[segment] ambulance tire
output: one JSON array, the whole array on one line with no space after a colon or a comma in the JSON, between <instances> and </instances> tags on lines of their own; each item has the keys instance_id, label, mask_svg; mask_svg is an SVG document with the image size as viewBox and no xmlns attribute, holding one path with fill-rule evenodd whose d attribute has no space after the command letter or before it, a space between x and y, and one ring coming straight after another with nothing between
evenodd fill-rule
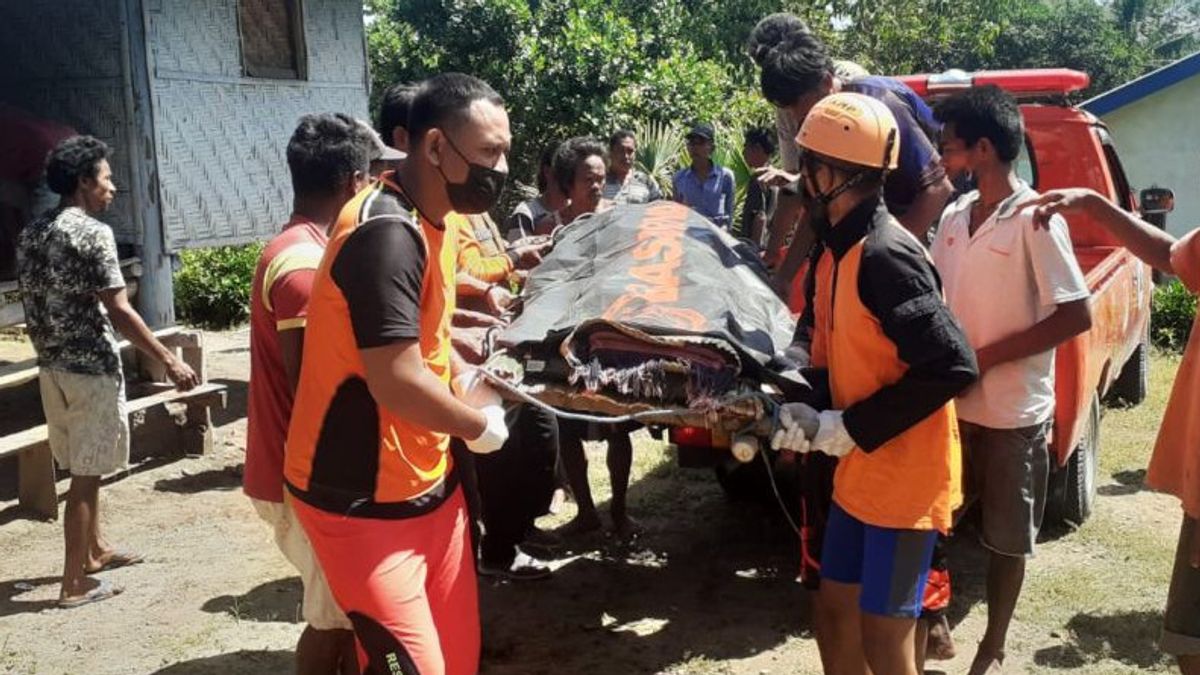
<instances>
[{"instance_id":1,"label":"ambulance tire","mask_svg":"<svg viewBox=\"0 0 1200 675\"><path fill-rule=\"evenodd\" d=\"M1098 455L1100 444L1100 408L1099 397L1094 395L1080 442L1065 465L1052 474L1046 520L1048 524L1081 526L1092 514L1095 506L1098 472Z\"/></svg>"},{"instance_id":2,"label":"ambulance tire","mask_svg":"<svg viewBox=\"0 0 1200 675\"><path fill-rule=\"evenodd\" d=\"M1110 400L1134 407L1144 402L1147 396L1149 383L1149 347L1147 342L1142 342L1136 348L1109 389L1108 396Z\"/></svg>"}]
</instances>

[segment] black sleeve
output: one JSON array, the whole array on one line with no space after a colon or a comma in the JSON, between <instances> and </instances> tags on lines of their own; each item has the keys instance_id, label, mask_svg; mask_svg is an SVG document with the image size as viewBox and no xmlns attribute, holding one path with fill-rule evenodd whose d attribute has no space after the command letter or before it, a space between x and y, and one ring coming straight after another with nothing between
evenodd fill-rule
<instances>
[{"instance_id":1,"label":"black sleeve","mask_svg":"<svg viewBox=\"0 0 1200 675\"><path fill-rule=\"evenodd\" d=\"M332 265L331 276L346 299L357 344L360 349L384 346L402 340L417 339L420 334L420 303L426 259L423 242L415 228L400 217L386 217L374 220L359 227L344 243Z\"/></svg>"},{"instance_id":2,"label":"black sleeve","mask_svg":"<svg viewBox=\"0 0 1200 675\"><path fill-rule=\"evenodd\" d=\"M896 345L899 357L910 367L901 379L846 409L843 418L847 431L863 451L870 452L922 421L973 383L979 375L974 354L961 328L942 299L939 279L919 243L902 233L892 233L889 228L880 228L867 239L860 270L858 283L861 300L880 322L883 332Z\"/></svg>"}]
</instances>

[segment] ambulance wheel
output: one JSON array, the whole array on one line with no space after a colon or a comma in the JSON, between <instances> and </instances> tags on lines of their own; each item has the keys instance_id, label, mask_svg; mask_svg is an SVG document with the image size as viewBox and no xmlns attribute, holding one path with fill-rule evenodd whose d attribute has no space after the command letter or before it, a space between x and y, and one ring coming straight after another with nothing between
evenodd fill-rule
<instances>
[{"instance_id":1,"label":"ambulance wheel","mask_svg":"<svg viewBox=\"0 0 1200 675\"><path fill-rule=\"evenodd\" d=\"M1096 495L1100 438L1100 407L1098 395L1093 397L1083 435L1064 467L1059 468L1051 477L1050 499L1047 505L1047 521L1056 524L1082 525L1093 513Z\"/></svg>"},{"instance_id":2,"label":"ambulance wheel","mask_svg":"<svg viewBox=\"0 0 1200 675\"><path fill-rule=\"evenodd\" d=\"M1138 345L1109 390L1109 398L1115 401L1119 401L1127 405L1139 405L1146 399L1149 385L1149 345L1145 341Z\"/></svg>"}]
</instances>

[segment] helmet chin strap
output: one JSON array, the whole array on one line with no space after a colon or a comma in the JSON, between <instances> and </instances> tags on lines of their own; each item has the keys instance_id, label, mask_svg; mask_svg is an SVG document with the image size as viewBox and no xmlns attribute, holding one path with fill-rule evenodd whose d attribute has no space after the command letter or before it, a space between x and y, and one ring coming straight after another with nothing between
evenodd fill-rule
<instances>
[{"instance_id":1,"label":"helmet chin strap","mask_svg":"<svg viewBox=\"0 0 1200 675\"><path fill-rule=\"evenodd\" d=\"M827 192L817 193L814 198L827 208L833 200L860 184L866 178L866 171L860 170L848 179L836 187ZM814 188L816 181L815 172L810 169L818 162L811 160L808 162Z\"/></svg>"}]
</instances>

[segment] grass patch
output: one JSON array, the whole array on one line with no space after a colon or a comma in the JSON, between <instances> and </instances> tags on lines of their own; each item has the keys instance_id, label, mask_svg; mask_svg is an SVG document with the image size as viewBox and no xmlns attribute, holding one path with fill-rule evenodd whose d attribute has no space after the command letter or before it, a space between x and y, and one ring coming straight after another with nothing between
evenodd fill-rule
<instances>
[{"instance_id":1,"label":"grass patch","mask_svg":"<svg viewBox=\"0 0 1200 675\"><path fill-rule=\"evenodd\" d=\"M1045 645L1047 635L1060 643L1035 650L1028 672L1055 672L1122 673L1171 671L1173 663L1158 650L1156 642L1161 628L1161 614L1171 573L1179 514L1174 498L1147 493L1143 486L1145 472L1180 359L1178 355L1156 352L1152 357L1150 391L1147 401L1138 407L1106 410L1102 424L1100 467L1101 496L1094 516L1079 530L1042 546L1031 564L1016 621L1036 645Z\"/></svg>"},{"instance_id":2,"label":"grass patch","mask_svg":"<svg viewBox=\"0 0 1200 675\"><path fill-rule=\"evenodd\" d=\"M1144 471L1149 460L1181 358L1177 353L1156 350L1151 357L1149 392L1147 399L1142 405L1128 408L1111 408L1104 411L1102 427L1102 444L1099 460L1102 479L1111 476L1121 484L1129 472Z\"/></svg>"}]
</instances>

